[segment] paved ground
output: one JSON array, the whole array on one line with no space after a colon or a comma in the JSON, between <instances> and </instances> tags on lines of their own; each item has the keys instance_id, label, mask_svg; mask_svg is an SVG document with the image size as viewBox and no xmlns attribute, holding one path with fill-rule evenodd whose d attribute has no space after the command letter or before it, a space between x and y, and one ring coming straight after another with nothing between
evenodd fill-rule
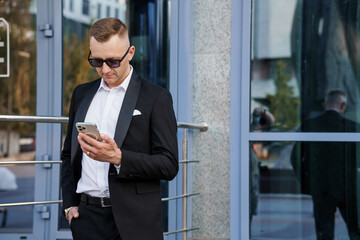
<instances>
[{"instance_id":1,"label":"paved ground","mask_svg":"<svg viewBox=\"0 0 360 240\"><path fill-rule=\"evenodd\" d=\"M305 240L316 239L314 220L312 210L312 202L311 197L288 194L262 194L259 199L258 214L253 218L252 229L252 239L298 239ZM344 240L349 239L345 223L339 213L337 213L335 219L335 239L340 240Z\"/></svg>"}]
</instances>

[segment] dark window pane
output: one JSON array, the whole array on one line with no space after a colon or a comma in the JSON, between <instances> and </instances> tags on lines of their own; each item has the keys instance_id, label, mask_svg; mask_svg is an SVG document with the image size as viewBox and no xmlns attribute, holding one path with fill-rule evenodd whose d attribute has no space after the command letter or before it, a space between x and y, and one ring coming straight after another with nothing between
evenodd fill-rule
<instances>
[{"instance_id":1,"label":"dark window pane","mask_svg":"<svg viewBox=\"0 0 360 240\"><path fill-rule=\"evenodd\" d=\"M83 0L82 13L85 15L89 15L89 12L90 4L89 0Z\"/></svg>"},{"instance_id":2,"label":"dark window pane","mask_svg":"<svg viewBox=\"0 0 360 240\"><path fill-rule=\"evenodd\" d=\"M359 165L358 156L360 148L360 143L338 142L250 142L250 199L251 237L256 239L260 238L275 239L334 239L355 239L359 238L358 220L359 212L358 207L359 199L357 195L358 183L357 169Z\"/></svg>"},{"instance_id":3,"label":"dark window pane","mask_svg":"<svg viewBox=\"0 0 360 240\"><path fill-rule=\"evenodd\" d=\"M106 8L106 16L109 17L110 17L110 8L108 5Z\"/></svg>"},{"instance_id":4,"label":"dark window pane","mask_svg":"<svg viewBox=\"0 0 360 240\"><path fill-rule=\"evenodd\" d=\"M358 75L359 63L358 53L360 47L355 43L359 42L359 10L360 4L357 0L353 1L327 0L314 1L310 0L297 1L293 0L286 1L276 0L271 1L263 0L254 1L253 26L251 78L251 115L256 108L266 109L273 115L274 121L268 131L297 131L302 123L308 119L322 114L327 110L334 110L339 112L342 116L355 122L359 122L360 112L359 104L360 96L360 83ZM326 103L327 94L334 90L341 90L345 96L344 101L335 98ZM355 128L350 131L358 132L360 128Z\"/></svg>"},{"instance_id":5,"label":"dark window pane","mask_svg":"<svg viewBox=\"0 0 360 240\"><path fill-rule=\"evenodd\" d=\"M97 18L100 19L101 17L101 6L103 5L99 4L97 6Z\"/></svg>"}]
</instances>

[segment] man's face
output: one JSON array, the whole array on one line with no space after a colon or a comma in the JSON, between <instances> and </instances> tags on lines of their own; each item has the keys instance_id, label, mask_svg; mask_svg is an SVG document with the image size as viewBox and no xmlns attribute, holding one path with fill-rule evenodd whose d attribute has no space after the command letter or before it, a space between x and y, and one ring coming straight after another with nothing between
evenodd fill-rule
<instances>
[{"instance_id":1,"label":"man's face","mask_svg":"<svg viewBox=\"0 0 360 240\"><path fill-rule=\"evenodd\" d=\"M121 38L117 35L112 35L108 41L104 42L99 42L93 37L90 38L90 42L91 58L98 58L103 60L110 59L121 59L124 55L128 49L130 45L128 39L125 37ZM121 62L119 68L110 68L105 61L101 67L95 67L97 72L104 80L109 88L115 87L120 85L125 79L128 75L130 71L129 63L133 56L136 49L132 46L129 51L125 57Z\"/></svg>"}]
</instances>

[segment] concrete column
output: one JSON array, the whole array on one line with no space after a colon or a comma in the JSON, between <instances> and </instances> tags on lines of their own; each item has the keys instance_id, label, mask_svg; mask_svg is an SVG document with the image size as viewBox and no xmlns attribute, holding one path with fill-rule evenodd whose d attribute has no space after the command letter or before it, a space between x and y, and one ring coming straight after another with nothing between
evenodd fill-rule
<instances>
[{"instance_id":1,"label":"concrete column","mask_svg":"<svg viewBox=\"0 0 360 240\"><path fill-rule=\"evenodd\" d=\"M200 160L200 164L194 164L193 171L193 192L201 192L201 195L193 198L192 213L193 226L201 229L193 232L193 239L200 240L223 240L230 238L230 173L229 169L230 163L230 49L231 15L231 0L194 0L194 42L193 75L193 114L194 122L207 122L209 126L208 131L195 135L193 147L193 159Z\"/></svg>"}]
</instances>

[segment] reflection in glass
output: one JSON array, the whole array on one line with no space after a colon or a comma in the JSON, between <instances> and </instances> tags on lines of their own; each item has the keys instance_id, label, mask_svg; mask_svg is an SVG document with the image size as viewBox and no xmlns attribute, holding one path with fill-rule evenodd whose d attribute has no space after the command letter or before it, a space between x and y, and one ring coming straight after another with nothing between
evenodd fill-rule
<instances>
[{"instance_id":1,"label":"reflection in glass","mask_svg":"<svg viewBox=\"0 0 360 240\"><path fill-rule=\"evenodd\" d=\"M357 188L356 171L358 164L357 152L360 148L359 143L335 142L250 142L250 186L250 212L253 213L251 224L251 238L259 239L359 239L359 235L357 211L358 202L357 197ZM260 172L260 176L258 192L252 186L254 181Z\"/></svg>"},{"instance_id":2,"label":"reflection in glass","mask_svg":"<svg viewBox=\"0 0 360 240\"><path fill-rule=\"evenodd\" d=\"M358 104L360 99L360 84L358 75L359 63L359 13L360 2L356 0L352 1L334 0L321 0L317 1L309 0L255 0L254 5L251 74L251 113L256 107L265 109L274 115L275 121L272 128L266 131L297 131L302 122L321 113L323 109L322 105L328 92L335 89L341 90L347 95L347 104L345 117L354 121L358 121L360 113Z\"/></svg>"},{"instance_id":3,"label":"reflection in glass","mask_svg":"<svg viewBox=\"0 0 360 240\"><path fill-rule=\"evenodd\" d=\"M0 203L6 203L29 202L34 201L34 189L35 167L34 165L28 165L0 164ZM0 151L0 162L11 161L35 161L35 134L31 132L27 133L23 131L19 133L13 130L9 133L0 129L0 144L3 151ZM8 207L0 208L0 233L31 233L33 225L33 212L34 206L22 206L18 207ZM29 129L34 128L35 124L26 124L32 126L23 127L23 129ZM15 128L21 128L21 124L11 124ZM1 126L11 125L3 122Z\"/></svg>"},{"instance_id":4,"label":"reflection in glass","mask_svg":"<svg viewBox=\"0 0 360 240\"><path fill-rule=\"evenodd\" d=\"M8 27L5 27L4 22L0 20L0 75L9 67L9 77L0 77L0 114L5 115L35 115L36 111L36 1L2 1L0 5L0 17L8 23ZM35 160L35 124L21 123L8 123L0 122L0 199L0 203L14 203L19 202L34 201L34 181L35 169L34 165L17 165L1 164L5 161L31 161ZM29 233L33 232L33 206L23 206L21 207L12 207L0 208L0 233ZM10 38L8 43L6 36L6 31L10 31ZM7 50L9 50L10 57L7 59ZM6 66L9 59L10 65Z\"/></svg>"}]
</instances>

